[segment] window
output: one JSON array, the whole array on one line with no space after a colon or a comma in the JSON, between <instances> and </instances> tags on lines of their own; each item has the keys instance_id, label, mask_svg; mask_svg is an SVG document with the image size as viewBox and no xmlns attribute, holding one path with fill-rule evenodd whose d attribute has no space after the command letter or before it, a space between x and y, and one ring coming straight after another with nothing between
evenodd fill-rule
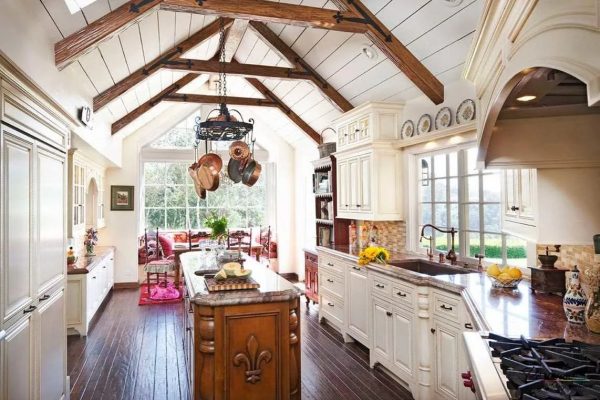
<instances>
[{"instance_id":1,"label":"window","mask_svg":"<svg viewBox=\"0 0 600 400\"><path fill-rule=\"evenodd\" d=\"M469 148L417 156L419 217L419 234L423 225L430 224L446 229L454 226L459 231L455 238L455 250L461 255L472 258L477 254L484 254L486 261L526 267L526 241L501 233L501 174L497 171L476 169L476 148ZM447 252L450 247L450 235L438 232L434 230L432 234L433 245L436 251ZM430 245L424 239L419 246L426 248ZM426 235L430 234L428 229Z\"/></svg>"},{"instance_id":2,"label":"window","mask_svg":"<svg viewBox=\"0 0 600 400\"><path fill-rule=\"evenodd\" d=\"M170 230L193 229L205 228L204 221L209 213L214 212L229 217L229 226L233 228L244 228L264 225L266 221L266 191L265 184L266 178L264 174L253 187L248 187L240 183L234 184L226 175L221 175L219 188L214 192L208 192L205 200L201 200L197 195L187 169L189 163L179 162L145 162L144 167L144 185L145 226L149 229L157 228Z\"/></svg>"}]
</instances>

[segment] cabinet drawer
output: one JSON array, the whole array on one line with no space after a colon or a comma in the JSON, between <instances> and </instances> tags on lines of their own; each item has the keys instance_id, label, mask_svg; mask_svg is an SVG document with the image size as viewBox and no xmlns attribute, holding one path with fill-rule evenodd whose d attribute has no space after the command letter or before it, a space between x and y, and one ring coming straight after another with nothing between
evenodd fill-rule
<instances>
[{"instance_id":1,"label":"cabinet drawer","mask_svg":"<svg viewBox=\"0 0 600 400\"><path fill-rule=\"evenodd\" d=\"M319 256L319 267L326 271L336 274L342 275L344 274L345 266L344 262L338 259L332 257L326 256Z\"/></svg>"},{"instance_id":2,"label":"cabinet drawer","mask_svg":"<svg viewBox=\"0 0 600 400\"><path fill-rule=\"evenodd\" d=\"M340 297L344 297L344 283L343 278L337 276L329 273L325 271L322 271L319 280L320 284L320 288L323 288L328 290L334 294Z\"/></svg>"},{"instance_id":3,"label":"cabinet drawer","mask_svg":"<svg viewBox=\"0 0 600 400\"><path fill-rule=\"evenodd\" d=\"M344 304L342 300L333 295L331 295L325 291L321 291L320 295L321 299L320 309L327 319L331 319L334 323L339 324L340 327L343 326Z\"/></svg>"},{"instance_id":4,"label":"cabinet drawer","mask_svg":"<svg viewBox=\"0 0 600 400\"><path fill-rule=\"evenodd\" d=\"M392 290L393 284L389 281L376 276L375 275L371 281L371 285L372 293L388 298L392 298Z\"/></svg>"},{"instance_id":5,"label":"cabinet drawer","mask_svg":"<svg viewBox=\"0 0 600 400\"><path fill-rule=\"evenodd\" d=\"M414 288L410 286L406 285L402 283L394 282L392 289L392 297L396 300L396 304L404 305L412 308L415 303L415 299Z\"/></svg>"},{"instance_id":6,"label":"cabinet drawer","mask_svg":"<svg viewBox=\"0 0 600 400\"><path fill-rule=\"evenodd\" d=\"M449 295L443 294L439 292L435 291L432 294L433 302L432 302L434 309L434 314L447 319L455 324L459 324L459 315L460 299L452 297Z\"/></svg>"}]
</instances>

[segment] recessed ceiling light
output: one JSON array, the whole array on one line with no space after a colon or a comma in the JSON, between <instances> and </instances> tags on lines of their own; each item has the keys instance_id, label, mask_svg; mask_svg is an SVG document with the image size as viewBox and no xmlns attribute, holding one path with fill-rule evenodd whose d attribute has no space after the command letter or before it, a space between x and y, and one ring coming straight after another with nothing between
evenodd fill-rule
<instances>
[{"instance_id":1,"label":"recessed ceiling light","mask_svg":"<svg viewBox=\"0 0 600 400\"><path fill-rule=\"evenodd\" d=\"M376 60L378 58L378 54L376 50L372 47L370 45L366 45L362 47L362 52L368 59L372 60Z\"/></svg>"},{"instance_id":2,"label":"recessed ceiling light","mask_svg":"<svg viewBox=\"0 0 600 400\"><path fill-rule=\"evenodd\" d=\"M517 98L516 100L522 102L527 102L536 99L536 96L534 95L525 95Z\"/></svg>"}]
</instances>

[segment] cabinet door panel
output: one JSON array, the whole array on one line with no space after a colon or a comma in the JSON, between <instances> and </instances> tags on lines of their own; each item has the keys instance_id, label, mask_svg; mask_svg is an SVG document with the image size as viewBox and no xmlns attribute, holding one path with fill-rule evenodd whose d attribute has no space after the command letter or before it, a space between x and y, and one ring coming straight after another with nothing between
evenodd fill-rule
<instances>
[{"instance_id":1,"label":"cabinet door panel","mask_svg":"<svg viewBox=\"0 0 600 400\"><path fill-rule=\"evenodd\" d=\"M4 263L3 275L0 280L4 282L3 286L7 290L2 290L3 302L2 318L4 322L31 302L32 298L32 259L31 255L32 231L32 200L33 144L3 131L2 142L2 152L3 208L2 213L5 219L3 230L4 243L2 247L6 250L2 255Z\"/></svg>"},{"instance_id":2,"label":"cabinet door panel","mask_svg":"<svg viewBox=\"0 0 600 400\"><path fill-rule=\"evenodd\" d=\"M64 159L41 148L38 153L38 192L41 199L38 203L39 213L38 221L39 225L39 243L37 247L39 259L37 272L38 290L43 291L49 285L62 278L65 272L64 241L64 208L65 204L64 193Z\"/></svg>"},{"instance_id":3,"label":"cabinet door panel","mask_svg":"<svg viewBox=\"0 0 600 400\"><path fill-rule=\"evenodd\" d=\"M339 162L337 167L338 171L338 180L337 184L338 196L338 210L348 210L349 206L349 196L348 198L349 190L349 175L348 164L347 160L342 162Z\"/></svg>"},{"instance_id":4,"label":"cabinet door panel","mask_svg":"<svg viewBox=\"0 0 600 400\"><path fill-rule=\"evenodd\" d=\"M355 271L353 268L349 269L348 292L347 300L349 313L348 314L348 329L353 336L364 344L368 346L368 303L369 305L368 281L366 273Z\"/></svg>"},{"instance_id":5,"label":"cabinet door panel","mask_svg":"<svg viewBox=\"0 0 600 400\"><path fill-rule=\"evenodd\" d=\"M375 351L379 357L384 359L387 361L391 361L392 357L391 345L392 323L391 312L387 304L374 300L373 305L373 351Z\"/></svg>"},{"instance_id":6,"label":"cabinet door panel","mask_svg":"<svg viewBox=\"0 0 600 400\"><path fill-rule=\"evenodd\" d=\"M360 200L359 198L360 209L364 211L371 211L371 192L372 194L371 180L372 160L371 156L364 156L366 157L361 157L359 161L360 165Z\"/></svg>"},{"instance_id":7,"label":"cabinet door panel","mask_svg":"<svg viewBox=\"0 0 600 400\"><path fill-rule=\"evenodd\" d=\"M349 209L354 210L360 210L359 198L360 194L360 167L358 158L355 158L348 160L349 179L348 192L348 197Z\"/></svg>"},{"instance_id":8,"label":"cabinet door panel","mask_svg":"<svg viewBox=\"0 0 600 400\"><path fill-rule=\"evenodd\" d=\"M39 359L40 377L40 389L41 399L60 399L64 395L66 364L65 356L66 346L65 311L64 291L61 290L43 303L38 308L37 315L39 323L40 347Z\"/></svg>"},{"instance_id":9,"label":"cabinet door panel","mask_svg":"<svg viewBox=\"0 0 600 400\"><path fill-rule=\"evenodd\" d=\"M435 332L435 340L436 374L435 388L437 392L448 398L453 399L458 398L458 384L460 377L460 373L458 369L459 339L460 333L457 329L443 323L434 320Z\"/></svg>"},{"instance_id":10,"label":"cabinet door panel","mask_svg":"<svg viewBox=\"0 0 600 400\"><path fill-rule=\"evenodd\" d=\"M401 309L397 309L394 311L393 322L394 354L394 365L401 371L409 377L413 377L413 365L414 363L412 354L414 344L413 325L414 327L413 318L410 312Z\"/></svg>"},{"instance_id":11,"label":"cabinet door panel","mask_svg":"<svg viewBox=\"0 0 600 400\"><path fill-rule=\"evenodd\" d=\"M0 378L1 383L4 376L6 380L0 387L0 398L25 400L33 398L31 391L33 384L33 344L31 318L27 318L14 325L12 329L8 332L3 345L3 358L0 362L6 369Z\"/></svg>"},{"instance_id":12,"label":"cabinet door panel","mask_svg":"<svg viewBox=\"0 0 600 400\"><path fill-rule=\"evenodd\" d=\"M516 211L510 208L517 206L517 195L516 191L517 179L516 170L505 170L505 200L504 204L505 210L505 215L510 216L516 216Z\"/></svg>"},{"instance_id":13,"label":"cabinet door panel","mask_svg":"<svg viewBox=\"0 0 600 400\"><path fill-rule=\"evenodd\" d=\"M519 216L523 218L529 219L533 218L534 191L535 183L534 178L535 174L535 170L529 169L520 169L519 184L519 195L520 199L519 210Z\"/></svg>"}]
</instances>

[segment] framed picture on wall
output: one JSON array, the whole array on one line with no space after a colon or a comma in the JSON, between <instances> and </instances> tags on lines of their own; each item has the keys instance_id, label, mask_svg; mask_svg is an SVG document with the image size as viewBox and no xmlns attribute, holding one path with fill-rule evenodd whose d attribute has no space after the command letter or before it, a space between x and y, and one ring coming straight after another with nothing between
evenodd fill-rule
<instances>
[{"instance_id":1,"label":"framed picture on wall","mask_svg":"<svg viewBox=\"0 0 600 400\"><path fill-rule=\"evenodd\" d=\"M111 211L134 211L134 186L111 186Z\"/></svg>"}]
</instances>

